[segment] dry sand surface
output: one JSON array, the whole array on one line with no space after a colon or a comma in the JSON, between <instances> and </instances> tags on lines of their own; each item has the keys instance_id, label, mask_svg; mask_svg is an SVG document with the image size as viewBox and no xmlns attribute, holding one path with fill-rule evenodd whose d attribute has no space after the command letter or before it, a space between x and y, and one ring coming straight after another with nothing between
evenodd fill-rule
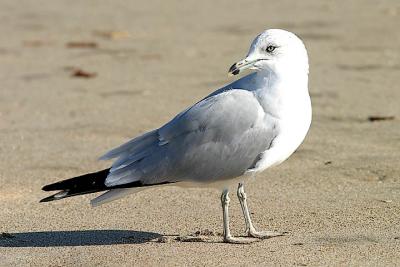
<instances>
[{"instance_id":1,"label":"dry sand surface","mask_svg":"<svg viewBox=\"0 0 400 267\"><path fill-rule=\"evenodd\" d=\"M0 266L127 265L189 265L376 266L400 266L400 105L400 5L398 1L241 1L137 1L0 1L0 229ZM284 28L296 33L306 42L311 62L310 87L313 104L313 124L304 144L287 162L262 174L247 189L256 226L263 229L287 231L288 235L247 245L232 245L221 243L222 222L218 191L211 189L184 189L173 187L152 189L94 209L87 202L94 196L85 196L39 205L38 200L47 195L39 189L45 184L105 167L110 163L95 160L105 151L141 133L159 126L183 109L228 82L227 69L234 62L244 56L253 37L266 28ZM231 209L233 234L243 235L244 224L237 200L233 198ZM208 242L180 242L176 237L207 230L217 234ZM368 116L395 116L386 120L370 122Z\"/></svg>"}]
</instances>

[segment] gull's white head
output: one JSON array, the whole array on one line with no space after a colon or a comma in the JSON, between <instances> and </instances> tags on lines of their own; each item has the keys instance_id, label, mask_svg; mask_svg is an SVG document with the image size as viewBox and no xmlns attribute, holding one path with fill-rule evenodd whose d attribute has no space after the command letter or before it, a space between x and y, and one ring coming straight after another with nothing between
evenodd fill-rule
<instances>
[{"instance_id":1,"label":"gull's white head","mask_svg":"<svg viewBox=\"0 0 400 267\"><path fill-rule=\"evenodd\" d=\"M309 66L307 52L303 43L294 33L279 29L269 29L258 35L252 43L246 58L232 65L228 74L235 75L246 69L251 69L259 71L269 71L278 74L283 73L294 72L299 74L303 73L307 76Z\"/></svg>"}]
</instances>

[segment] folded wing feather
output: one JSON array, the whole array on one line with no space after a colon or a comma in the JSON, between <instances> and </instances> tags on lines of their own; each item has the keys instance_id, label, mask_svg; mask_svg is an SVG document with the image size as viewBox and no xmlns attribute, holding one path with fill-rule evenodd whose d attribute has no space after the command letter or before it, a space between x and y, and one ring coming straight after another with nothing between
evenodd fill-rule
<instances>
[{"instance_id":1,"label":"folded wing feather","mask_svg":"<svg viewBox=\"0 0 400 267\"><path fill-rule=\"evenodd\" d=\"M113 164L109 175L106 180L106 185L113 186L140 180L145 184L152 184L192 180L202 182L233 178L242 175L254 162L260 153L264 151L275 134L272 125L265 124L265 115L258 101L250 91L233 89L211 96L201 101L178 115L172 120L161 128L142 135L105 154L101 159L119 158Z\"/></svg>"}]
</instances>

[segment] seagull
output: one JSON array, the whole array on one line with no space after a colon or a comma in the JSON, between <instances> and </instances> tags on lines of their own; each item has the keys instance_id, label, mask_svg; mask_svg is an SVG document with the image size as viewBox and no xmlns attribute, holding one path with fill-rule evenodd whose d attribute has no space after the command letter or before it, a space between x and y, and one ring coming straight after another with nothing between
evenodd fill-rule
<instances>
[{"instance_id":1,"label":"seagull","mask_svg":"<svg viewBox=\"0 0 400 267\"><path fill-rule=\"evenodd\" d=\"M84 194L107 191L91 201L93 207L148 188L171 184L181 186L215 186L222 189L221 200L223 215L223 240L227 243L245 243L244 239L232 236L229 225L229 187L238 181L237 193L246 225L245 235L255 240L283 235L283 233L268 231L257 231L253 225L247 203L247 198L243 183L261 172L286 160L302 143L309 129L312 118L312 110L308 87L308 78L309 68L307 51L302 41L293 33L279 29L268 29L257 36L252 43L246 57L231 66L228 73L235 76L248 68L253 72L217 90L192 106L184 110L163 126L132 139L102 156L101 160L115 159L110 168L72 178L44 186L43 191L60 191L54 195L41 199L41 203Z\"/></svg>"}]
</instances>

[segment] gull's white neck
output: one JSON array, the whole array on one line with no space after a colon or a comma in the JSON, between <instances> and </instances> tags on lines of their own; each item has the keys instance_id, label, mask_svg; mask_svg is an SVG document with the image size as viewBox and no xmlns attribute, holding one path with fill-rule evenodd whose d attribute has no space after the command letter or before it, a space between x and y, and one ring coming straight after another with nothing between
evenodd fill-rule
<instances>
[{"instance_id":1,"label":"gull's white neck","mask_svg":"<svg viewBox=\"0 0 400 267\"><path fill-rule=\"evenodd\" d=\"M254 78L257 86L257 90L265 90L271 93L284 93L289 93L293 94L300 93L304 93L304 90L308 91L308 72L304 71L297 71L294 69L288 69L284 71L274 70L275 71L268 70L264 70L257 72Z\"/></svg>"},{"instance_id":2,"label":"gull's white neck","mask_svg":"<svg viewBox=\"0 0 400 267\"><path fill-rule=\"evenodd\" d=\"M257 72L253 79L254 79L255 87L254 93L259 100L265 111L279 117L289 112L299 109L307 108L310 104L308 89L308 73L305 71L302 72L289 70L283 71L275 71L265 70Z\"/></svg>"}]
</instances>

